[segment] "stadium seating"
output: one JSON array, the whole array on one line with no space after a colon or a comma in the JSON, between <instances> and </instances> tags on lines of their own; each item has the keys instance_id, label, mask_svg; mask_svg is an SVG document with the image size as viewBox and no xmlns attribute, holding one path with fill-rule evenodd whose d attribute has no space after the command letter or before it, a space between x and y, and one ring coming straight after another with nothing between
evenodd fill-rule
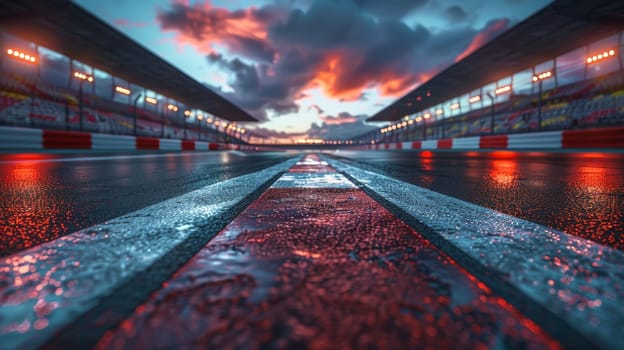
<instances>
[{"instance_id":1,"label":"stadium seating","mask_svg":"<svg viewBox=\"0 0 624 350\"><path fill-rule=\"evenodd\" d=\"M0 125L19 126L47 129L70 130L80 130L79 109L79 102L76 92L68 89L44 83L40 81L35 82L13 74L2 74L0 78ZM136 114L137 135L154 137L198 139L211 142L224 141L215 130L204 130L200 133L196 125L188 125L189 129L185 133L183 119L175 120L167 120L163 130L161 126L161 116L156 112L148 111L138 107L134 112L128 105L106 100L96 96L85 94L83 111L82 130L100 133L130 135L134 133L134 123L132 115Z\"/></svg>"},{"instance_id":2,"label":"stadium seating","mask_svg":"<svg viewBox=\"0 0 624 350\"><path fill-rule=\"evenodd\" d=\"M512 95L509 101L495 106L494 123L494 134L509 134L542 130L556 130L624 124L624 76L616 72L590 80L567 85L544 92L540 115L537 95ZM442 123L427 126L426 139L444 137L453 138L471 136L487 135L491 133L491 107L485 107L478 110L472 111L459 116L447 119ZM396 133L389 133L377 142L407 141L421 140L423 136L422 126L415 124Z\"/></svg>"}]
</instances>

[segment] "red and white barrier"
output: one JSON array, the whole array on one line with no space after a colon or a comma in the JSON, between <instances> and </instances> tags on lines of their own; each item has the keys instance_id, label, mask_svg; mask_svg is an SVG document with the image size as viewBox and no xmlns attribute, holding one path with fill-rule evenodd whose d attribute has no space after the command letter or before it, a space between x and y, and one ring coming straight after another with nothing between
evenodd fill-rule
<instances>
[{"instance_id":1,"label":"red and white barrier","mask_svg":"<svg viewBox=\"0 0 624 350\"><path fill-rule=\"evenodd\" d=\"M386 143L354 147L354 149L386 150L403 149L423 150L442 149L470 150L479 149L586 149L593 149L597 148L610 149L624 148L624 127L595 129L554 131L505 135L483 136L447 139L408 142Z\"/></svg>"},{"instance_id":2,"label":"red and white barrier","mask_svg":"<svg viewBox=\"0 0 624 350\"><path fill-rule=\"evenodd\" d=\"M266 149L260 147L245 145L220 144L191 140L167 139L151 138L153 137L115 135L83 132L50 130L15 127L0 127L0 150L31 150L54 149L97 150L123 151L142 150L200 151L217 150L242 150L257 151Z\"/></svg>"}]
</instances>

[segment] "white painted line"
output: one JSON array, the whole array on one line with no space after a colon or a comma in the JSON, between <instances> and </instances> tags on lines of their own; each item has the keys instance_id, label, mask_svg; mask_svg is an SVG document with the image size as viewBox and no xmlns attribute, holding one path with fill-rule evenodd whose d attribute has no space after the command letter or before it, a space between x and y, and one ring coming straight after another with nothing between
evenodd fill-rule
<instances>
[{"instance_id":1,"label":"white painted line","mask_svg":"<svg viewBox=\"0 0 624 350\"><path fill-rule=\"evenodd\" d=\"M455 149L479 149L480 139L480 137L476 136L478 137L473 137L457 138L453 139L452 148Z\"/></svg>"},{"instance_id":2,"label":"white painted line","mask_svg":"<svg viewBox=\"0 0 624 350\"><path fill-rule=\"evenodd\" d=\"M562 131L553 131L551 132L543 132L520 134L510 134L508 137L508 149L558 149L562 148Z\"/></svg>"},{"instance_id":3,"label":"white painted line","mask_svg":"<svg viewBox=\"0 0 624 350\"><path fill-rule=\"evenodd\" d=\"M358 188L343 175L338 173L286 173L273 184L272 188Z\"/></svg>"},{"instance_id":4,"label":"white painted line","mask_svg":"<svg viewBox=\"0 0 624 350\"><path fill-rule=\"evenodd\" d=\"M33 248L0 259L0 301L0 348L37 348L50 338L60 329L75 320L118 286L144 270L188 237L195 234L218 216L231 209L270 178L294 165L297 159L292 159L261 171L221 182L165 201Z\"/></svg>"},{"instance_id":5,"label":"white painted line","mask_svg":"<svg viewBox=\"0 0 624 350\"><path fill-rule=\"evenodd\" d=\"M620 348L624 342L624 307L624 253L617 250L524 220L447 196L407 183L328 159L331 166L340 171L347 173L361 183L439 234L450 243L474 259L559 317L565 320L580 333L597 342L604 348Z\"/></svg>"},{"instance_id":6,"label":"white painted line","mask_svg":"<svg viewBox=\"0 0 624 350\"><path fill-rule=\"evenodd\" d=\"M437 149L437 140L425 140L427 141L422 141L421 145L421 149Z\"/></svg>"}]
</instances>

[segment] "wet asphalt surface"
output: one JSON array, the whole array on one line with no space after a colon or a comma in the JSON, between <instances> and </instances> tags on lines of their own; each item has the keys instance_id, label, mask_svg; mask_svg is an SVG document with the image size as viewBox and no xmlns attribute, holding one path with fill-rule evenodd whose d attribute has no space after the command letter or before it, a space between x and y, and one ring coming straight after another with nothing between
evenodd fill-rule
<instances>
[{"instance_id":1,"label":"wet asphalt surface","mask_svg":"<svg viewBox=\"0 0 624 350\"><path fill-rule=\"evenodd\" d=\"M131 153L33 154L0 154L0 256L28 248L167 199L223 180L260 170L285 160L293 155L286 153L249 153L235 152Z\"/></svg>"},{"instance_id":2,"label":"wet asphalt surface","mask_svg":"<svg viewBox=\"0 0 624 350\"><path fill-rule=\"evenodd\" d=\"M371 152L341 151L332 155L348 163L463 200L553 228L618 249L624 250L624 153L563 153L498 151L492 152L439 152L381 151Z\"/></svg>"},{"instance_id":3,"label":"wet asphalt surface","mask_svg":"<svg viewBox=\"0 0 624 350\"><path fill-rule=\"evenodd\" d=\"M197 254L114 331L107 333L97 344L96 349L179 348L271 349L298 349L483 348L545 349L559 346L537 326L432 245L427 240L373 200L330 167L320 163L317 157L308 155L308 164L298 164L248 207Z\"/></svg>"}]
</instances>

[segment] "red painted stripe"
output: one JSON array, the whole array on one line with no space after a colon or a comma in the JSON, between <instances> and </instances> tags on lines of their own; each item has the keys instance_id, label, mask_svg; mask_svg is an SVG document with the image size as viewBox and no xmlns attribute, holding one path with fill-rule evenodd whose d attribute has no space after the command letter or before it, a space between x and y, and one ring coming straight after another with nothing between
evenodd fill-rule
<instances>
[{"instance_id":1,"label":"red painted stripe","mask_svg":"<svg viewBox=\"0 0 624 350\"><path fill-rule=\"evenodd\" d=\"M562 140L562 148L624 148L624 127L619 127L617 128L611 128L587 130L573 130L563 131Z\"/></svg>"},{"instance_id":2,"label":"red painted stripe","mask_svg":"<svg viewBox=\"0 0 624 350\"><path fill-rule=\"evenodd\" d=\"M452 147L453 140L451 139L442 139L437 141L437 148L440 149L451 149Z\"/></svg>"},{"instance_id":3,"label":"red painted stripe","mask_svg":"<svg viewBox=\"0 0 624 350\"><path fill-rule=\"evenodd\" d=\"M184 150L195 150L196 148L195 141L189 140L182 140L181 145L181 149Z\"/></svg>"},{"instance_id":4,"label":"red painted stripe","mask_svg":"<svg viewBox=\"0 0 624 350\"><path fill-rule=\"evenodd\" d=\"M420 141L413 141L412 144L412 149L421 149L422 147L422 142Z\"/></svg>"},{"instance_id":5,"label":"red painted stripe","mask_svg":"<svg viewBox=\"0 0 624 350\"><path fill-rule=\"evenodd\" d=\"M209 150L217 150L219 149L219 145L214 143L209 143Z\"/></svg>"},{"instance_id":6,"label":"red painted stripe","mask_svg":"<svg viewBox=\"0 0 624 350\"><path fill-rule=\"evenodd\" d=\"M43 130L43 149L92 149L92 138L90 133L82 132L74 132L50 130Z\"/></svg>"},{"instance_id":7,"label":"red painted stripe","mask_svg":"<svg viewBox=\"0 0 624 350\"><path fill-rule=\"evenodd\" d=\"M136 149L139 150L158 150L159 148L160 143L159 139L155 138L143 137L136 137Z\"/></svg>"},{"instance_id":8,"label":"red painted stripe","mask_svg":"<svg viewBox=\"0 0 624 350\"><path fill-rule=\"evenodd\" d=\"M532 348L556 348L556 344L534 323L518 312L415 231L359 189L321 188L271 188L264 193L228 225L115 330L108 333L95 348L189 348L220 348L226 345L243 348L274 347L327 348L382 348L392 344L392 348L418 348L425 344L432 348L461 348L495 347L501 338ZM327 168L320 164L303 164L308 168Z\"/></svg>"},{"instance_id":9,"label":"red painted stripe","mask_svg":"<svg viewBox=\"0 0 624 350\"><path fill-rule=\"evenodd\" d=\"M399 150L403 149L402 144L403 143L396 143L395 147L396 147L397 150Z\"/></svg>"},{"instance_id":10,"label":"red painted stripe","mask_svg":"<svg viewBox=\"0 0 624 350\"><path fill-rule=\"evenodd\" d=\"M390 148L390 144L386 143L385 145L384 143L384 149L387 150Z\"/></svg>"},{"instance_id":11,"label":"red painted stripe","mask_svg":"<svg viewBox=\"0 0 624 350\"><path fill-rule=\"evenodd\" d=\"M495 136L481 136L479 142L479 148L484 149L506 149L508 146L508 135L497 135Z\"/></svg>"}]
</instances>

